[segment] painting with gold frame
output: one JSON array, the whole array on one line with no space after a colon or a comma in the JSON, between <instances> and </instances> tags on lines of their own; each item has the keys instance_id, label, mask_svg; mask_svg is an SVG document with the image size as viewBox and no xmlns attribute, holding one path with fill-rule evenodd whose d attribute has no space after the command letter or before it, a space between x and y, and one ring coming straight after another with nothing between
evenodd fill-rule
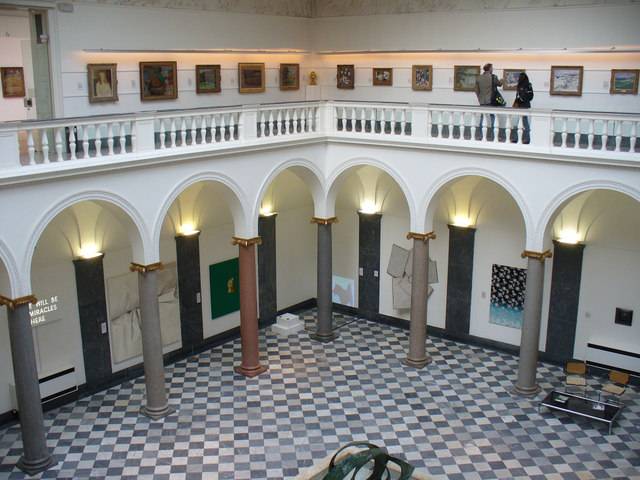
<instances>
[{"instance_id":1,"label":"painting with gold frame","mask_svg":"<svg viewBox=\"0 0 640 480\"><path fill-rule=\"evenodd\" d=\"M477 78L480 74L480 66L458 65L454 65L454 91L475 91L475 83Z\"/></svg>"},{"instance_id":2,"label":"painting with gold frame","mask_svg":"<svg viewBox=\"0 0 640 480\"><path fill-rule=\"evenodd\" d=\"M88 98L90 103L110 102L114 102L118 101L117 83L117 64L113 63L109 64L87 64L88 78Z\"/></svg>"},{"instance_id":3,"label":"painting with gold frame","mask_svg":"<svg viewBox=\"0 0 640 480\"><path fill-rule=\"evenodd\" d=\"M517 90L517 87L520 74L526 71L525 69L503 69L503 76L502 80L503 84L503 90Z\"/></svg>"},{"instance_id":4,"label":"painting with gold frame","mask_svg":"<svg viewBox=\"0 0 640 480\"><path fill-rule=\"evenodd\" d=\"M260 93L265 91L265 63L238 63L238 77L239 93Z\"/></svg>"},{"instance_id":5,"label":"painting with gold frame","mask_svg":"<svg viewBox=\"0 0 640 480\"><path fill-rule=\"evenodd\" d=\"M418 91L432 91L432 84L433 72L432 65L412 65L412 89Z\"/></svg>"},{"instance_id":6,"label":"painting with gold frame","mask_svg":"<svg viewBox=\"0 0 640 480\"><path fill-rule=\"evenodd\" d=\"M583 72L583 66L552 66L550 76L550 95L573 96L582 96Z\"/></svg>"},{"instance_id":7,"label":"painting with gold frame","mask_svg":"<svg viewBox=\"0 0 640 480\"><path fill-rule=\"evenodd\" d=\"M140 85L141 101L167 100L176 99L178 95L177 62L173 61L156 61L152 62L139 62L140 74Z\"/></svg>"},{"instance_id":8,"label":"painting with gold frame","mask_svg":"<svg viewBox=\"0 0 640 480\"><path fill-rule=\"evenodd\" d=\"M196 77L196 94L217 93L221 92L221 65L195 65Z\"/></svg>"},{"instance_id":9,"label":"painting with gold frame","mask_svg":"<svg viewBox=\"0 0 640 480\"><path fill-rule=\"evenodd\" d=\"M350 65L337 65L337 72L336 81L338 89L355 89L355 68L352 64Z\"/></svg>"},{"instance_id":10,"label":"painting with gold frame","mask_svg":"<svg viewBox=\"0 0 640 480\"><path fill-rule=\"evenodd\" d=\"M639 74L640 70L634 69L611 69L610 94L630 94L634 95L638 94Z\"/></svg>"},{"instance_id":11,"label":"painting with gold frame","mask_svg":"<svg viewBox=\"0 0 640 480\"><path fill-rule=\"evenodd\" d=\"M372 82L374 86L393 86L393 68L373 68L373 82Z\"/></svg>"},{"instance_id":12,"label":"painting with gold frame","mask_svg":"<svg viewBox=\"0 0 640 480\"><path fill-rule=\"evenodd\" d=\"M300 68L299 64L294 64L287 63L283 64L280 64L279 77L279 82L280 90L299 90L299 82Z\"/></svg>"},{"instance_id":13,"label":"painting with gold frame","mask_svg":"<svg viewBox=\"0 0 640 480\"><path fill-rule=\"evenodd\" d=\"M23 67L2 67L0 70L0 78L2 85L2 93L4 98L14 98L25 97L26 93L25 91L24 72Z\"/></svg>"}]
</instances>

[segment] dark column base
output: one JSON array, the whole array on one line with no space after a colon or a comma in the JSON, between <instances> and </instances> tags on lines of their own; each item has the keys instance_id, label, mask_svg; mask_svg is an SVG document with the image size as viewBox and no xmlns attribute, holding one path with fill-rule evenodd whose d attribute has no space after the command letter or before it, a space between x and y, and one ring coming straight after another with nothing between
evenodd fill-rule
<instances>
[{"instance_id":1,"label":"dark column base","mask_svg":"<svg viewBox=\"0 0 640 480\"><path fill-rule=\"evenodd\" d=\"M536 395L541 391L540 385L536 384L532 387L521 387L515 384L512 390L513 393L517 395L531 397Z\"/></svg>"},{"instance_id":2,"label":"dark column base","mask_svg":"<svg viewBox=\"0 0 640 480\"><path fill-rule=\"evenodd\" d=\"M53 456L49 455L41 459L34 461L29 461L21 457L18 461L16 465L20 470L31 476L33 476L37 474L45 471L57 464L57 460Z\"/></svg>"},{"instance_id":3,"label":"dark column base","mask_svg":"<svg viewBox=\"0 0 640 480\"><path fill-rule=\"evenodd\" d=\"M402 361L403 364L410 367L420 369L431 363L432 359L428 355L421 359L411 359L408 357L403 360Z\"/></svg>"},{"instance_id":4,"label":"dark column base","mask_svg":"<svg viewBox=\"0 0 640 480\"><path fill-rule=\"evenodd\" d=\"M313 340L323 343L329 343L333 341L338 338L338 334L334 332L326 333L328 334L314 332L309 334L309 337Z\"/></svg>"},{"instance_id":5,"label":"dark column base","mask_svg":"<svg viewBox=\"0 0 640 480\"><path fill-rule=\"evenodd\" d=\"M258 365L259 366L249 368L241 366L234 367L234 371L238 374L250 378L260 375L268 370L268 366Z\"/></svg>"},{"instance_id":6,"label":"dark column base","mask_svg":"<svg viewBox=\"0 0 640 480\"><path fill-rule=\"evenodd\" d=\"M166 417L175 412L173 408L168 405L160 409L152 409L146 406L143 406L140 411L141 414L153 420L159 420Z\"/></svg>"}]
</instances>

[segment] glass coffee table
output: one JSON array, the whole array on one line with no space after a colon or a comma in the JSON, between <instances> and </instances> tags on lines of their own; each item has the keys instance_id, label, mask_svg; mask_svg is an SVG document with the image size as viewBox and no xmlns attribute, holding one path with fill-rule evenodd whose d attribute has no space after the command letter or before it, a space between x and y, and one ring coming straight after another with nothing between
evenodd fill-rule
<instances>
[{"instance_id":1,"label":"glass coffee table","mask_svg":"<svg viewBox=\"0 0 640 480\"><path fill-rule=\"evenodd\" d=\"M615 404L570 393L563 391L558 391L554 390L548 394L540 404L539 409L544 406L552 410L562 411L571 415L575 415L585 417L597 421L607 423L609 428L609 436L611 433L613 424L623 407L623 405Z\"/></svg>"}]
</instances>

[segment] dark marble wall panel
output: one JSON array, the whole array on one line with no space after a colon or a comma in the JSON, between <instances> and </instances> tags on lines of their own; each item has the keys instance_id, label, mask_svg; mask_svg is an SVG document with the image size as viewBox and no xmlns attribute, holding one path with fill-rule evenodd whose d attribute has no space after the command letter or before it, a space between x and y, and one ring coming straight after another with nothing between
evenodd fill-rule
<instances>
[{"instance_id":1,"label":"dark marble wall panel","mask_svg":"<svg viewBox=\"0 0 640 480\"><path fill-rule=\"evenodd\" d=\"M194 352L203 341L203 324L201 300L201 280L199 246L199 234L185 236L179 236L175 237L178 280L182 349L186 352Z\"/></svg>"},{"instance_id":2,"label":"dark marble wall panel","mask_svg":"<svg viewBox=\"0 0 640 480\"><path fill-rule=\"evenodd\" d=\"M79 316L87 386L95 387L109 380L112 374L105 289L103 265L103 255L90 259L78 259L74 261Z\"/></svg>"},{"instance_id":3,"label":"dark marble wall panel","mask_svg":"<svg viewBox=\"0 0 640 480\"><path fill-rule=\"evenodd\" d=\"M380 253L381 221L382 215L378 214L369 214L359 213L359 270L358 293L358 308L361 315L368 319L372 319L377 315L379 310L380 268Z\"/></svg>"},{"instance_id":4,"label":"dark marble wall panel","mask_svg":"<svg viewBox=\"0 0 640 480\"><path fill-rule=\"evenodd\" d=\"M445 330L452 335L465 335L469 333L474 254L475 236L476 229L449 225L449 247Z\"/></svg>"},{"instance_id":5,"label":"dark marble wall panel","mask_svg":"<svg viewBox=\"0 0 640 480\"><path fill-rule=\"evenodd\" d=\"M584 245L571 245L554 241L554 249L548 323L547 331L546 352L551 359L558 362L563 362L573 357L576 327L578 314L579 298Z\"/></svg>"},{"instance_id":6,"label":"dark marble wall panel","mask_svg":"<svg viewBox=\"0 0 640 480\"><path fill-rule=\"evenodd\" d=\"M259 217L259 235L262 240L262 244L258 246L258 256L259 318L260 326L271 324L276 321L277 313L277 280L276 257L276 214L268 216L263 216Z\"/></svg>"}]
</instances>

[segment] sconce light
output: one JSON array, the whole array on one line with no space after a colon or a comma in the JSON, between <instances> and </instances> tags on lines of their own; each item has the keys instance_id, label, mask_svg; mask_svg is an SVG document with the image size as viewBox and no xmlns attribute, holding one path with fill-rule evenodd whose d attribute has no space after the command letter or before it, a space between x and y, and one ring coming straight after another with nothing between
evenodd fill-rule
<instances>
[{"instance_id":1,"label":"sconce light","mask_svg":"<svg viewBox=\"0 0 640 480\"><path fill-rule=\"evenodd\" d=\"M102 255L102 252L99 251L97 245L94 243L90 243L81 247L80 252L80 257L83 259L90 259L98 257Z\"/></svg>"},{"instance_id":2,"label":"sconce light","mask_svg":"<svg viewBox=\"0 0 640 480\"><path fill-rule=\"evenodd\" d=\"M473 224L472 220L467 216L465 215L456 215L453 219L452 225L459 227L467 228L472 226Z\"/></svg>"},{"instance_id":3,"label":"sconce light","mask_svg":"<svg viewBox=\"0 0 640 480\"><path fill-rule=\"evenodd\" d=\"M569 244L578 244L580 241L580 236L578 231L572 230L562 230L559 235L557 239L560 243Z\"/></svg>"},{"instance_id":4,"label":"sconce light","mask_svg":"<svg viewBox=\"0 0 640 480\"><path fill-rule=\"evenodd\" d=\"M277 214L274 210L273 212L273 206L269 204L260 207L260 216L267 217Z\"/></svg>"},{"instance_id":5,"label":"sconce light","mask_svg":"<svg viewBox=\"0 0 640 480\"><path fill-rule=\"evenodd\" d=\"M374 201L368 200L366 200L362 202L359 212L365 214L376 214L380 212L380 208L376 205Z\"/></svg>"},{"instance_id":6,"label":"sconce light","mask_svg":"<svg viewBox=\"0 0 640 480\"><path fill-rule=\"evenodd\" d=\"M179 235L184 236L189 236L197 234L199 232L192 223L184 223L186 224L182 224L179 228Z\"/></svg>"}]
</instances>

